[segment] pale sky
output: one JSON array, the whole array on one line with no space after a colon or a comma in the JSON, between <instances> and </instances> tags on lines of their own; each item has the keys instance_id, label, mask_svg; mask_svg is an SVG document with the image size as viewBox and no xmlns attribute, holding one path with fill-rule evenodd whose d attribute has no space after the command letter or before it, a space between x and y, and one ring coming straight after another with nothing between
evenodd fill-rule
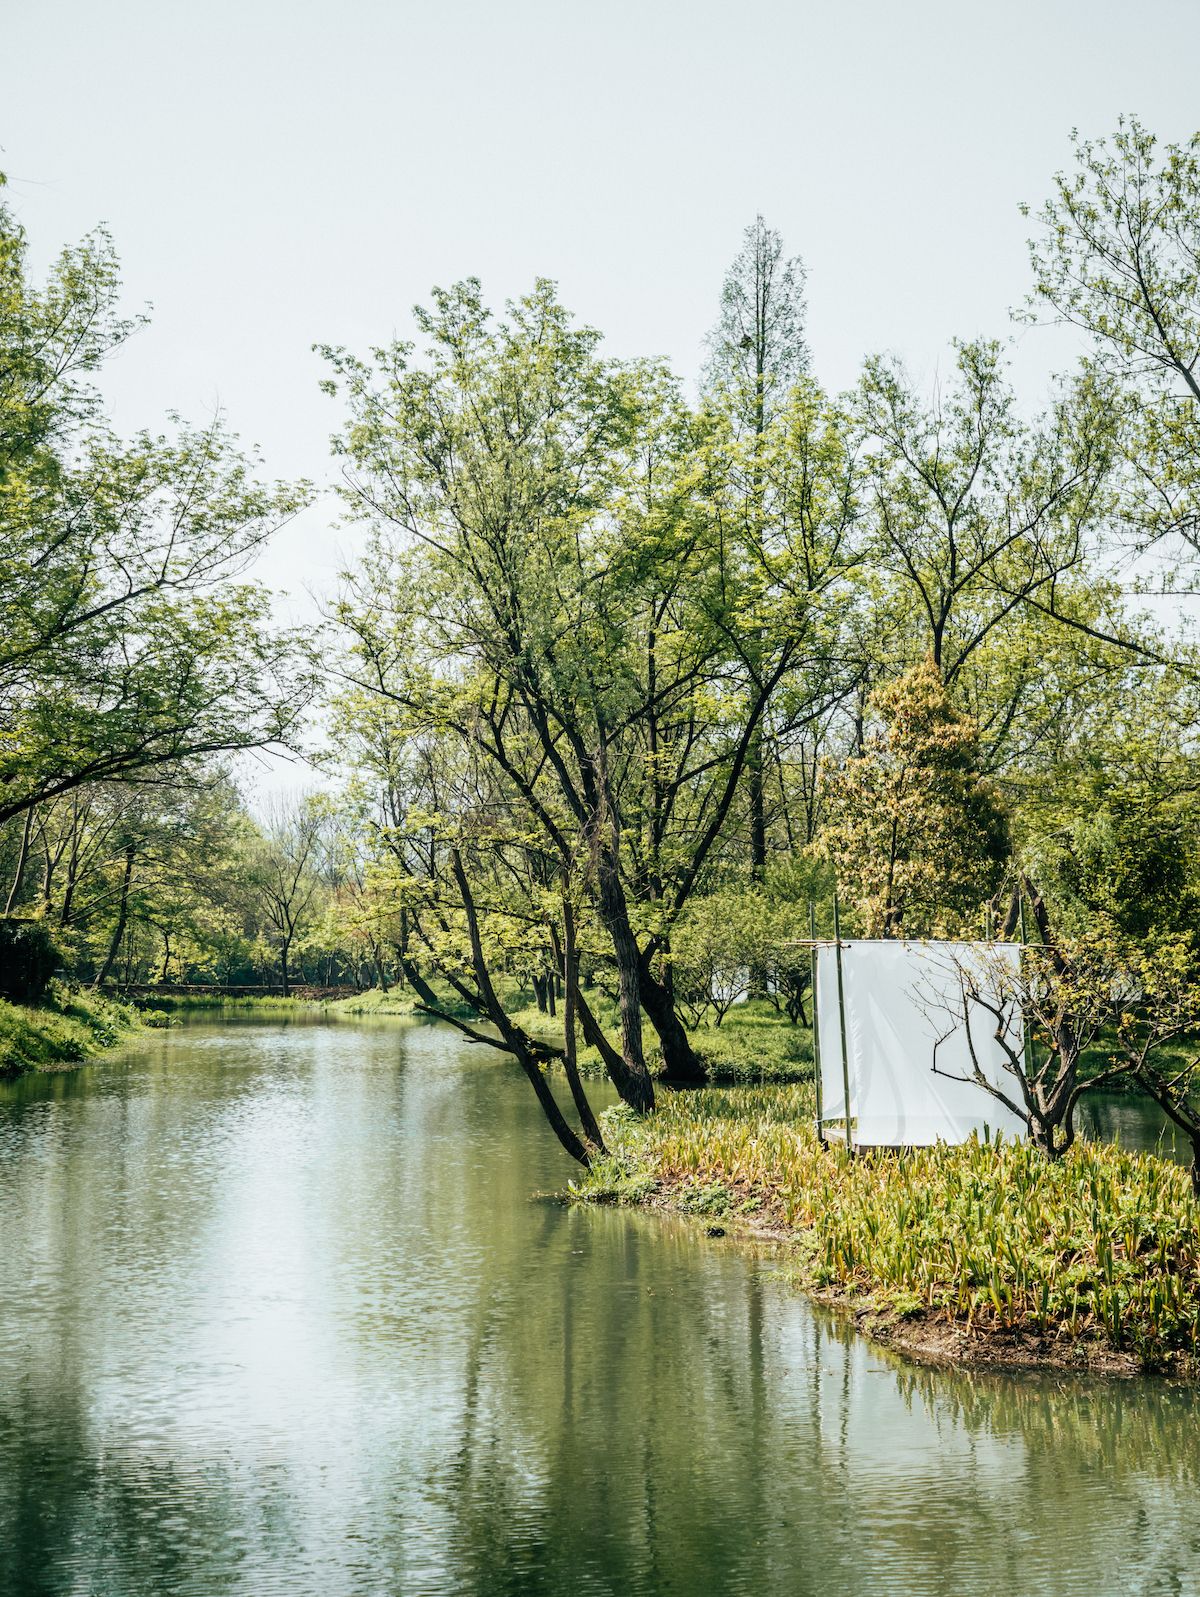
<instances>
[{"instance_id":1,"label":"pale sky","mask_svg":"<svg viewBox=\"0 0 1200 1597\"><path fill-rule=\"evenodd\" d=\"M170 408L203 422L219 404L276 475L331 479L327 442L338 412L317 390L316 340L365 347L409 330L409 308L435 284L477 274L495 303L548 275L580 318L604 330L614 354L665 354L686 377L696 376L723 272L758 210L809 266L809 332L816 374L831 389L850 385L865 353L894 350L928 378L945 365L951 337L1011 333L1008 312L1028 287L1021 199L1037 204L1068 157L1070 128L1100 136L1133 111L1164 139L1188 137L1199 125L1200 0L1010 0L986 7L963 0L866 0L861 3L553 0L345 0L336 6L304 0L0 0L6 84L0 106L0 162L38 263L103 219L121 251L129 307L152 302L153 322L111 366L104 382L119 426L157 425ZM329 500L284 532L261 573L295 594L330 589L348 539ZM1051 366L1054 334L1024 333L1019 358L1036 387Z\"/></svg>"}]
</instances>

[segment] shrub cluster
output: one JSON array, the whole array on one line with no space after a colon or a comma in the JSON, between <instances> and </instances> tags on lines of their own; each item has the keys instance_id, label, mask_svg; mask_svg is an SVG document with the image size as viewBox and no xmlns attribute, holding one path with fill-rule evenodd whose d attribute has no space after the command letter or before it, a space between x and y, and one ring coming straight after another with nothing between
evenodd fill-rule
<instances>
[{"instance_id":1,"label":"shrub cluster","mask_svg":"<svg viewBox=\"0 0 1200 1597\"><path fill-rule=\"evenodd\" d=\"M60 956L43 921L0 917L0 997L19 1003L37 1003L42 999L60 961Z\"/></svg>"}]
</instances>

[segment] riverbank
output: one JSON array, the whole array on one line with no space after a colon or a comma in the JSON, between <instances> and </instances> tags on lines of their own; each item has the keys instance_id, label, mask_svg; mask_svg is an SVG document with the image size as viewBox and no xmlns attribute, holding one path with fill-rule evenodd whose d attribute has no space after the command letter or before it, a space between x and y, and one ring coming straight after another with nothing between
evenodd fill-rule
<instances>
[{"instance_id":1,"label":"riverbank","mask_svg":"<svg viewBox=\"0 0 1200 1597\"><path fill-rule=\"evenodd\" d=\"M885 1153L850 1158L842 1146L818 1144L813 1128L811 1088L768 1086L673 1094L652 1118L611 1111L604 1126L611 1153L572 1189L586 1201L627 1203L691 1214L713 1233L773 1246L785 1274L810 1295L851 1317L870 1337L924 1361L1015 1367L1059 1367L1121 1374L1158 1370L1194 1378L1200 1371L1200 1216L1186 1170L1160 1159L1100 1144L1078 1144L1065 1159L1051 1164L1025 1144L941 1146L904 1155Z\"/></svg>"},{"instance_id":2,"label":"riverbank","mask_svg":"<svg viewBox=\"0 0 1200 1597\"><path fill-rule=\"evenodd\" d=\"M689 1038L713 1085L801 1084L812 1081L811 1035L808 1028L794 1024L769 1001L746 1001L731 1008L720 1026L709 1022L687 1028ZM560 1046L564 1037L561 1016L549 1016L530 1001L521 1004L519 992L510 999L512 1018L531 1035ZM620 1022L616 1002L597 990L588 993L589 1004L611 1038L619 1035ZM604 1074L604 1068L598 1052L580 1045L579 1056L584 1073ZM644 1029L648 1057L654 1059L656 1040L649 1026Z\"/></svg>"},{"instance_id":3,"label":"riverbank","mask_svg":"<svg viewBox=\"0 0 1200 1597\"><path fill-rule=\"evenodd\" d=\"M11 1079L36 1071L51 1072L74 1067L111 1048L147 1025L162 1024L155 1012L139 1012L130 1005L86 990L72 990L60 984L52 984L45 1001L37 1006L18 1005L0 999L0 1079Z\"/></svg>"},{"instance_id":4,"label":"riverbank","mask_svg":"<svg viewBox=\"0 0 1200 1597\"><path fill-rule=\"evenodd\" d=\"M798 1083L812 1080L811 1038L807 1028L793 1024L768 1001L741 1003L729 1012L720 1026L709 1023L690 1028L689 1035L714 1084ZM314 1010L336 1019L390 1018L425 1019L424 1004L404 985L385 991L374 989L343 996L312 997L305 988L292 997L276 995L226 996L220 993L151 993L135 1003L149 1002L169 1012L222 1011L270 1014ZM557 1047L564 1043L562 1016L538 1009L531 992L515 982L501 983L501 989L512 1019L530 1035ZM611 1037L619 1032L619 1018L615 1002L597 988L587 994L594 1012ZM578 1058L582 1074L601 1076L606 1073L599 1053L579 1041ZM439 999L446 1012L464 1019L476 1018L458 995L443 987Z\"/></svg>"}]
</instances>

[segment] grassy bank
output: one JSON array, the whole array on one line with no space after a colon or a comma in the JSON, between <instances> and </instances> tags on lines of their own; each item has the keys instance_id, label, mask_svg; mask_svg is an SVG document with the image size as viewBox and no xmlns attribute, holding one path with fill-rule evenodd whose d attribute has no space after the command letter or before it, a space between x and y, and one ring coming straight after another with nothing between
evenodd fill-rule
<instances>
[{"instance_id":1,"label":"grassy bank","mask_svg":"<svg viewBox=\"0 0 1200 1597\"><path fill-rule=\"evenodd\" d=\"M376 988L341 999L325 1006L332 1013L342 1016L380 1016L411 1017L415 1014L418 1001L408 987L394 987L386 992Z\"/></svg>"},{"instance_id":2,"label":"grassy bank","mask_svg":"<svg viewBox=\"0 0 1200 1597\"><path fill-rule=\"evenodd\" d=\"M721 1027L706 1023L688 1030L692 1045L705 1064L711 1081L718 1084L800 1083L812 1080L810 1031L790 1023L769 1001L741 1003L730 1010ZM563 1040L561 1017L551 1017L538 1011L531 999L522 1006L520 993L511 998L513 1018L531 1034L559 1044ZM587 995L590 1006L611 1038L619 1038L619 1016L614 1002L595 990ZM580 1062L585 1071L602 1072L603 1067L596 1052L580 1047ZM656 1040L652 1029L646 1024L645 1039L648 1060L654 1061Z\"/></svg>"},{"instance_id":3,"label":"grassy bank","mask_svg":"<svg viewBox=\"0 0 1200 1597\"><path fill-rule=\"evenodd\" d=\"M72 1067L113 1046L144 1025L156 1022L155 1014L139 1014L133 1007L110 998L53 984L43 1004L33 1008L0 1000L0 1078L10 1079L32 1071L51 1071Z\"/></svg>"},{"instance_id":4,"label":"grassy bank","mask_svg":"<svg viewBox=\"0 0 1200 1597\"><path fill-rule=\"evenodd\" d=\"M612 1153L578 1185L584 1199L657 1205L704 1217L710 1229L776 1239L786 1271L812 1293L853 1313L872 1335L920 1356L980 1363L1081 1366L1117 1371L1166 1368L1195 1375L1200 1334L1200 1216L1186 1171L1165 1161L1097 1144L1080 1144L1060 1163L1050 1164L1025 1144L942 1146L905 1155L848 1156L843 1148L819 1145L813 1131L811 1090L795 1086L713 1090L675 1095L646 1121L620 1111L607 1119Z\"/></svg>"},{"instance_id":5,"label":"grassy bank","mask_svg":"<svg viewBox=\"0 0 1200 1597\"><path fill-rule=\"evenodd\" d=\"M715 1083L742 1084L808 1082L812 1075L810 1035L807 1029L792 1025L769 1002L743 1003L731 1010L720 1028L708 1023L690 1031L691 1040ZM386 993L374 990L326 1004L327 1012L340 1016L412 1016L420 1013L419 1004L408 988L399 986ZM514 984L500 984L501 992L513 1020L533 1036L557 1045L563 1042L562 1016L539 1011L531 993ZM619 1036L619 1018L615 1002L596 989L587 994L589 1004L611 1038ZM584 1075L605 1073L599 1055L579 1041L579 1062ZM444 988L440 999L447 1012L465 1019L475 1018L458 996ZM248 1006L291 1004L296 1000L250 999L238 1001ZM647 1052L653 1057L653 1032L646 1027Z\"/></svg>"},{"instance_id":6,"label":"grassy bank","mask_svg":"<svg viewBox=\"0 0 1200 1597\"><path fill-rule=\"evenodd\" d=\"M187 994L138 995L128 1000L129 1004L138 1011L178 1013L209 1011L292 1012L301 1007L321 1007L319 1003L301 998L272 995L238 996L224 996L219 993Z\"/></svg>"}]
</instances>

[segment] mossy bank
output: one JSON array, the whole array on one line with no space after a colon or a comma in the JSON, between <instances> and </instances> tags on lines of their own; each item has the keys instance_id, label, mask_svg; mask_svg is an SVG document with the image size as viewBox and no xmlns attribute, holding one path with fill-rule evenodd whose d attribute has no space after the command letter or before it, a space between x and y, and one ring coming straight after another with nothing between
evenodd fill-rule
<instances>
[{"instance_id":1,"label":"mossy bank","mask_svg":"<svg viewBox=\"0 0 1200 1597\"><path fill-rule=\"evenodd\" d=\"M1200 1370L1200 1215L1186 1171L1164 1160L1100 1144L1081 1144L1053 1164L1025 1144L978 1144L852 1157L841 1146L819 1144L812 1127L812 1089L802 1086L763 1086L678 1093L643 1121L623 1110L608 1113L604 1128L610 1152L572 1189L581 1200L634 1203L692 1214L714 1233L773 1245L782 1270L810 1294L852 1316L869 1335L921 1359L988 1365L1069 1367L1128 1374L1156 1370L1194 1378Z\"/></svg>"},{"instance_id":2,"label":"mossy bank","mask_svg":"<svg viewBox=\"0 0 1200 1597\"><path fill-rule=\"evenodd\" d=\"M11 1079L35 1071L55 1071L72 1068L113 1047L144 1026L162 1024L165 1017L151 1011L138 1012L129 1005L105 996L52 983L41 1005L27 1006L0 1000L0 1079Z\"/></svg>"}]
</instances>

